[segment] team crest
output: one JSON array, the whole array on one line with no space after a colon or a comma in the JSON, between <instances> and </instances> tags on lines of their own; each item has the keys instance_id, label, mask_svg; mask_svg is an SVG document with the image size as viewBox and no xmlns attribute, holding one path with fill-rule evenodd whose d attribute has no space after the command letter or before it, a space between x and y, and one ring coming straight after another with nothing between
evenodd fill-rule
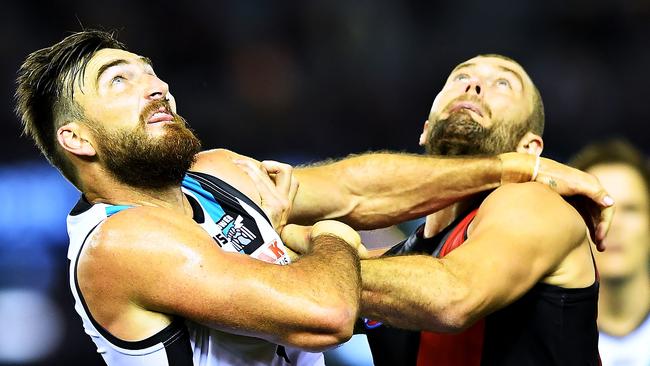
<instances>
[{"instance_id":1,"label":"team crest","mask_svg":"<svg viewBox=\"0 0 650 366\"><path fill-rule=\"evenodd\" d=\"M215 237L215 240L222 246L228 243L230 243L236 251L242 251L244 247L253 241L256 237L252 231L245 227L244 222L242 217L238 215L235 220L231 215L226 214L216 223L220 230Z\"/></svg>"}]
</instances>

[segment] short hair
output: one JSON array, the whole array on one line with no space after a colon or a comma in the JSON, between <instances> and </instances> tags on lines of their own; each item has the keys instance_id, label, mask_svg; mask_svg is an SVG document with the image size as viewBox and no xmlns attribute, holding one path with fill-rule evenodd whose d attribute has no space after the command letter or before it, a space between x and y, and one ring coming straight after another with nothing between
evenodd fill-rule
<instances>
[{"instance_id":1,"label":"short hair","mask_svg":"<svg viewBox=\"0 0 650 366\"><path fill-rule=\"evenodd\" d=\"M81 87L87 64L96 52L106 48L127 49L122 43L115 39L113 33L97 30L85 30L68 36L54 45L36 51L29 54L19 69L15 97L16 105L15 110L23 125L23 133L32 138L39 149L49 162L58 169L69 180L76 185L77 181L76 170L58 146L55 132L65 121L64 117L83 118L83 111L79 105L74 102L74 83L78 82Z\"/></svg>"},{"instance_id":2,"label":"short hair","mask_svg":"<svg viewBox=\"0 0 650 366\"><path fill-rule=\"evenodd\" d=\"M531 113L524 123L524 130L532 132L540 136L543 135L545 123L545 116L544 107L541 95L537 87L528 74L528 77L531 82L533 88L532 93L533 91L533 109ZM476 57L486 57L497 58L508 61L520 66L525 71L522 65L512 58L498 54L481 54Z\"/></svg>"},{"instance_id":3,"label":"short hair","mask_svg":"<svg viewBox=\"0 0 650 366\"><path fill-rule=\"evenodd\" d=\"M621 164L629 166L638 172L643 180L650 200L650 168L646 156L627 141L622 139L613 139L608 141L594 143L586 146L571 159L569 164L574 167L581 170L588 170L597 165L606 164Z\"/></svg>"}]
</instances>

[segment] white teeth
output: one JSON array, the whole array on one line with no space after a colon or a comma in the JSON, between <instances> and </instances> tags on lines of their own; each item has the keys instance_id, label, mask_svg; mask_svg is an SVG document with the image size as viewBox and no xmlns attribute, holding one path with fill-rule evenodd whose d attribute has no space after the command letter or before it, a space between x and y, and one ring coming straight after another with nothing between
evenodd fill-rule
<instances>
[{"instance_id":1,"label":"white teeth","mask_svg":"<svg viewBox=\"0 0 650 366\"><path fill-rule=\"evenodd\" d=\"M153 118L166 116L168 114L160 112L157 112L152 115Z\"/></svg>"}]
</instances>

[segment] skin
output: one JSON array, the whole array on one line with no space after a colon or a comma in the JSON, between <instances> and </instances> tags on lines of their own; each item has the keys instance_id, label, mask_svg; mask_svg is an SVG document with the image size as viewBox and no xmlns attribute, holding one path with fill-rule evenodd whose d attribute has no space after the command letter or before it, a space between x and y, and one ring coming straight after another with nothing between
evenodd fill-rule
<instances>
[{"instance_id":1,"label":"skin","mask_svg":"<svg viewBox=\"0 0 650 366\"><path fill-rule=\"evenodd\" d=\"M98 158L95 136L84 121L70 120L57 130L56 136L61 148L77 170L80 178L78 187L89 201L136 206L110 217L96 230L81 254L78 266L79 285L93 317L112 334L124 340L141 340L163 329L177 315L232 333L256 336L277 343L317 350L339 343L350 337L359 306L359 278L357 254L349 247L359 247L358 235L347 226L318 222L307 237L307 254L293 265L276 266L241 255L215 250L214 242L192 219L191 207L178 186L153 190L137 189L121 183L109 173ZM197 155L193 170L215 175L237 188L266 210L288 211L289 204L277 197L296 194L291 214L272 214L276 228L282 228L285 222L309 223L328 218L337 218L361 228L384 226L438 209L478 191L497 187L506 175L529 181L534 159L518 154L493 158L460 160L434 159L405 155L378 154L355 157L327 165L296 170L295 175L302 183L298 186L291 182L293 175L285 169L271 170L273 188L282 187L280 196L264 188L238 161L245 160L256 165L264 164L226 150L210 150ZM140 113L152 101L168 98L174 111L176 107L167 84L160 80L143 57L122 50L102 49L92 57L83 76L83 88L75 83L75 99L90 120L99 121L107 131L134 129L137 125ZM583 192L602 203L606 193L594 178L545 159L540 170L567 184L565 193ZM152 137L165 138L164 124L178 121L146 124L145 129ZM259 308L274 308L274 312L260 312ZM423 178L421 172L433 171Z\"/></svg>"},{"instance_id":2,"label":"skin","mask_svg":"<svg viewBox=\"0 0 650 366\"><path fill-rule=\"evenodd\" d=\"M126 340L140 340L158 332L170 323L173 314L233 333L255 336L277 343L317 350L339 343L350 337L359 302L359 277L357 256L348 243L359 242L358 236L351 228L321 224L310 235L311 254L290 266L277 266L242 255L217 250L213 239L191 219L192 213L188 202L178 186L152 191L126 186L112 177L96 158L94 135L82 121L72 121L58 130L59 141L78 170L83 191L89 201L136 206L114 215L101 224L82 251L78 265L78 275L80 288L95 319L113 335ZM133 129L139 122L139 114L150 101L169 96L168 86L154 75L151 67L138 56L124 51L107 49L98 52L88 63L82 90L75 90L75 98L91 120L98 121L107 129ZM262 206L260 193L249 176L229 159L217 159L224 153L218 151L199 154L193 170L218 174ZM165 137L164 123L147 124L146 131L153 136ZM99 75L100 68L116 60L125 60ZM331 270L327 268L331 262L337 263ZM294 278L304 279L298 284ZM258 309L275 309L269 312Z\"/></svg>"},{"instance_id":3,"label":"skin","mask_svg":"<svg viewBox=\"0 0 650 366\"><path fill-rule=\"evenodd\" d=\"M397 327L447 332L462 330L488 314L509 304L521 296L537 283L542 282L568 288L579 288L591 285L595 281L588 231L579 213L549 188L538 183L528 183L516 185L504 185L493 192L481 203L476 217L468 228L468 241L442 259L418 255L393 257L362 261L363 294L362 299L362 313L374 319L383 320ZM456 99L469 93L478 98L492 110L491 115L474 113L477 121L488 128L497 118L508 121L523 121L532 109L532 83L521 67L509 61L491 57L478 57L468 61L453 71L433 105L430 117L431 122L443 117L456 107ZM425 226L425 236L432 236L456 217L460 203L436 215L428 216ZM543 144L541 138L528 132L518 144L517 151L532 154L540 154ZM433 123L426 123L424 137Z\"/></svg>"},{"instance_id":4,"label":"skin","mask_svg":"<svg viewBox=\"0 0 650 366\"><path fill-rule=\"evenodd\" d=\"M629 165L621 164L599 164L590 168L589 172L595 175L618 201L618 210L607 239L608 251L596 254L596 258L601 280L599 307L599 326L602 331L615 336L624 336L633 331L645 318L650 310L650 268L648 264L650 260L650 199L647 188L639 172Z\"/></svg>"},{"instance_id":5,"label":"skin","mask_svg":"<svg viewBox=\"0 0 650 366\"><path fill-rule=\"evenodd\" d=\"M486 127L492 127L497 117L510 121L517 120L529 115L533 109L532 100L533 96L531 80L522 68L518 65L508 61L496 58L475 58L457 66L450 74L443 88L435 98L430 113L429 120L433 121L448 118L451 111L459 107L463 97L478 96L489 110L482 107L478 102L464 102L473 106L477 111L467 108L475 121ZM421 136L420 141L422 145L426 136ZM428 123L425 124L425 133L428 129Z\"/></svg>"}]
</instances>

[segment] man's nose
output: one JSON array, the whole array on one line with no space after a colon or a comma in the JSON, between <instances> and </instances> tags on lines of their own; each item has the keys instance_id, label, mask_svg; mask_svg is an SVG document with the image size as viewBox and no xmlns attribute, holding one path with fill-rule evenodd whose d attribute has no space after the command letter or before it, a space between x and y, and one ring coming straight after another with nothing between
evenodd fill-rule
<instances>
[{"instance_id":1,"label":"man's nose","mask_svg":"<svg viewBox=\"0 0 650 366\"><path fill-rule=\"evenodd\" d=\"M164 99L168 95L169 91L168 84L161 80L157 77L152 75L148 75L147 86L145 93L145 98L153 100Z\"/></svg>"},{"instance_id":2,"label":"man's nose","mask_svg":"<svg viewBox=\"0 0 650 366\"><path fill-rule=\"evenodd\" d=\"M478 95L482 94L481 93L481 87L479 79L475 78L471 78L469 83L466 87L465 89L465 93L470 93Z\"/></svg>"}]
</instances>

